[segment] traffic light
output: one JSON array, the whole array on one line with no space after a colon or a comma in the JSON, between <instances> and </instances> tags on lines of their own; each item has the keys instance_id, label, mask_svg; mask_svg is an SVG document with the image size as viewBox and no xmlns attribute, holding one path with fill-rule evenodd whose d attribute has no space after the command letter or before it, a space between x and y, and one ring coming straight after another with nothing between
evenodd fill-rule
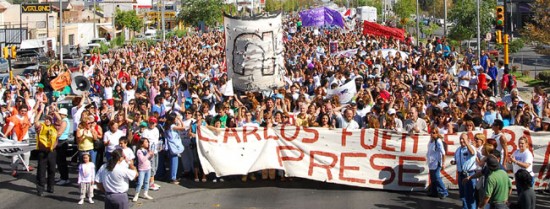
<instances>
[{"instance_id":1,"label":"traffic light","mask_svg":"<svg viewBox=\"0 0 550 209\"><path fill-rule=\"evenodd\" d=\"M5 59L7 59L9 56L9 51L8 47L3 47L2 54Z\"/></svg>"},{"instance_id":2,"label":"traffic light","mask_svg":"<svg viewBox=\"0 0 550 209\"><path fill-rule=\"evenodd\" d=\"M495 40L496 38L496 43L499 44L503 43L502 42L502 32L501 30L497 30L495 33L496 35Z\"/></svg>"},{"instance_id":3,"label":"traffic light","mask_svg":"<svg viewBox=\"0 0 550 209\"><path fill-rule=\"evenodd\" d=\"M12 55L11 53L11 58L14 59L16 58L16 55L17 49L15 45L14 45L12 46L11 47L11 51Z\"/></svg>"},{"instance_id":4,"label":"traffic light","mask_svg":"<svg viewBox=\"0 0 550 209\"><path fill-rule=\"evenodd\" d=\"M499 29L503 29L505 24L505 13L504 6L497 6L496 9L496 28Z\"/></svg>"}]
</instances>

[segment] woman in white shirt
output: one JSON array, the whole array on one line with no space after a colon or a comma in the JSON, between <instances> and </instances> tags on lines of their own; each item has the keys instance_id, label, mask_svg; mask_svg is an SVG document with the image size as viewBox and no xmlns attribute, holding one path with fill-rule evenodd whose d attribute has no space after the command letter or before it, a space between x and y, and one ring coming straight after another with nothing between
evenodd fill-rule
<instances>
[{"instance_id":1,"label":"woman in white shirt","mask_svg":"<svg viewBox=\"0 0 550 209\"><path fill-rule=\"evenodd\" d=\"M119 139L127 134L124 132L118 129L119 125L114 121L110 121L108 125L109 127L109 131L105 132L103 139L103 140L105 147L105 156L108 162L109 159L110 161L111 156L111 152L112 152L116 149L119 144Z\"/></svg>"},{"instance_id":2,"label":"woman in white shirt","mask_svg":"<svg viewBox=\"0 0 550 209\"><path fill-rule=\"evenodd\" d=\"M533 167L533 155L528 148L529 148L528 139L524 136L522 136L518 141L518 148L510 157L510 161L509 161L513 166L513 172L515 173L521 169L527 170L531 175L533 177L534 177ZM518 188L517 192L519 197L521 193L522 192L520 188ZM533 179L532 185L533 183L534 185L534 178Z\"/></svg>"},{"instance_id":3,"label":"woman in white shirt","mask_svg":"<svg viewBox=\"0 0 550 209\"><path fill-rule=\"evenodd\" d=\"M105 192L105 203L104 208L109 209L128 209L129 205L127 192L129 188L129 181L134 180L137 176L137 170L133 164L126 164L121 150L118 149L114 151L113 150L111 158L108 163L103 165L98 172L96 177L96 181L98 185L99 190Z\"/></svg>"}]
</instances>

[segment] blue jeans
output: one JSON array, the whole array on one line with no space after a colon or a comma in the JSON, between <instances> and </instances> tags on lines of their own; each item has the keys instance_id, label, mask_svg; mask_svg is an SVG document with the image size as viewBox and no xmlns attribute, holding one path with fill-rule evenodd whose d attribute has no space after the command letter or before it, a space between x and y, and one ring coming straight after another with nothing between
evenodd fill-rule
<instances>
[{"instance_id":1,"label":"blue jeans","mask_svg":"<svg viewBox=\"0 0 550 209\"><path fill-rule=\"evenodd\" d=\"M139 170L139 175L136 188L136 194L139 194L143 185L144 188L144 190L146 193L149 189L149 183L151 175L151 170L149 169L150 170L140 171Z\"/></svg>"},{"instance_id":2,"label":"blue jeans","mask_svg":"<svg viewBox=\"0 0 550 209\"><path fill-rule=\"evenodd\" d=\"M460 198L462 202L462 208L465 209L477 209L476 205L475 186L477 182L477 180L476 179L472 179L465 184L462 184L462 180L466 178L468 176L464 176L461 172L459 172L458 177L458 182ZM472 175L476 172L468 172L468 175Z\"/></svg>"},{"instance_id":3,"label":"blue jeans","mask_svg":"<svg viewBox=\"0 0 550 209\"><path fill-rule=\"evenodd\" d=\"M440 175L441 167L442 166L438 166L435 170L429 170L429 173L432 187L435 187L436 190L431 190L433 191L437 191L438 195L444 196L444 197L448 196L448 192L444 184Z\"/></svg>"},{"instance_id":4,"label":"blue jeans","mask_svg":"<svg viewBox=\"0 0 550 209\"><path fill-rule=\"evenodd\" d=\"M169 156L171 163L170 168L171 180L173 180L173 181L177 179L178 165L179 157L178 155L174 155L170 153L169 152Z\"/></svg>"},{"instance_id":5,"label":"blue jeans","mask_svg":"<svg viewBox=\"0 0 550 209\"><path fill-rule=\"evenodd\" d=\"M82 160L82 153L86 153L85 152L89 153L90 157L90 162L94 163L95 166L98 167L102 165L97 165L96 163L96 159L97 151L96 151L92 149L92 150L83 151L79 151L80 153L80 162L84 162Z\"/></svg>"}]
</instances>

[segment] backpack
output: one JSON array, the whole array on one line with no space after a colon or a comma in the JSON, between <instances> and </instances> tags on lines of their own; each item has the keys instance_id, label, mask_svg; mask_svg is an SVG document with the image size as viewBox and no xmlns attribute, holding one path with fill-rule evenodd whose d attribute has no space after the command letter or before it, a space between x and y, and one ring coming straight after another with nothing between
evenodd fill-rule
<instances>
[{"instance_id":1,"label":"backpack","mask_svg":"<svg viewBox=\"0 0 550 209\"><path fill-rule=\"evenodd\" d=\"M515 88L516 88L517 84L517 81L515 76L511 74L508 74L508 78L507 89L510 91Z\"/></svg>"}]
</instances>

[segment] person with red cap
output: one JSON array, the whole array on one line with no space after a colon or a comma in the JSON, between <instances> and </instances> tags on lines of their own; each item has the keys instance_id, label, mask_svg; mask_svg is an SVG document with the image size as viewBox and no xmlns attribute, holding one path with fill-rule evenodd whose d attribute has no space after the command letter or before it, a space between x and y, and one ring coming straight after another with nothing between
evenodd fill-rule
<instances>
[{"instance_id":1,"label":"person with red cap","mask_svg":"<svg viewBox=\"0 0 550 209\"><path fill-rule=\"evenodd\" d=\"M150 184L149 189L154 190L154 191L159 190L160 186L159 185L154 183L154 177L156 174L159 162L159 151L162 150L162 144L160 140L159 141L160 135L160 133L157 127L158 120L154 117L149 117L148 122L148 126L143 132L141 137L149 139L149 149L153 152L153 156L151 159L151 176L149 182Z\"/></svg>"}]
</instances>

